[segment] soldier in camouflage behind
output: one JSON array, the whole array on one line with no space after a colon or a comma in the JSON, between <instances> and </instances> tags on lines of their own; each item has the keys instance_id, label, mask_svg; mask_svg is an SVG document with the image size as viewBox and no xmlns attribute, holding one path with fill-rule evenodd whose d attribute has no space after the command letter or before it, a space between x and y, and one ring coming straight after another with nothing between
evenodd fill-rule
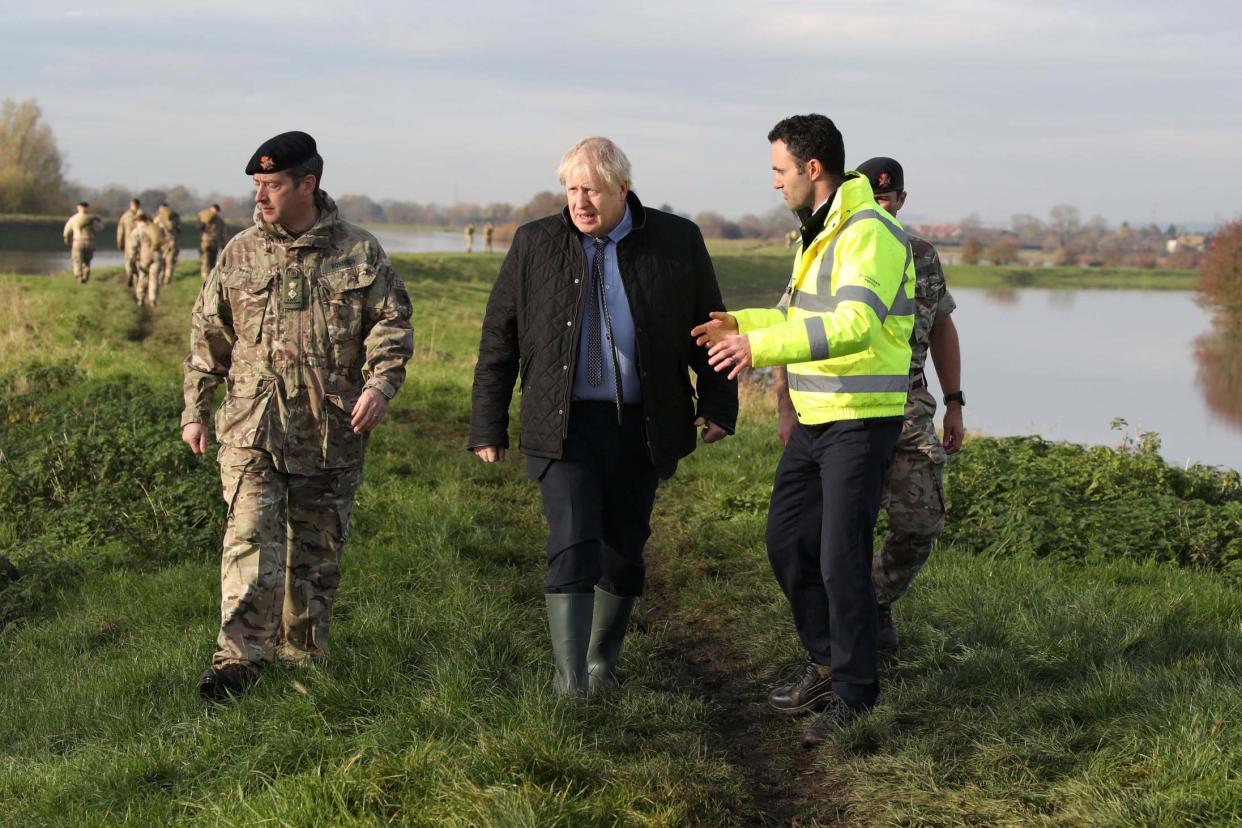
<instances>
[{"instance_id":1,"label":"soldier in camouflage behind","mask_svg":"<svg viewBox=\"0 0 1242 828\"><path fill-rule=\"evenodd\" d=\"M964 399L960 383L960 348L957 330L951 315L956 305L947 287L938 254L932 243L908 233L916 268L916 322L911 337L911 382L901 435L895 450L884 497L889 526L882 546L873 559L873 579L879 612L879 647L895 650L900 638L890 605L904 594L931 553L933 544L943 530L946 513L942 474L948 455L959 451L964 431L963 415ZM906 202L902 165L890 158L876 157L858 166L858 171L870 179L877 203L895 217ZM934 420L936 402L928 387L923 367L929 350L944 397L943 442L937 438Z\"/></svg>"},{"instance_id":2,"label":"soldier in camouflage behind","mask_svg":"<svg viewBox=\"0 0 1242 828\"><path fill-rule=\"evenodd\" d=\"M136 268L133 287L136 305L154 307L157 305L163 267L163 259L162 248L164 240L164 230L151 221L145 213L139 212L135 220L135 227L129 241L135 252Z\"/></svg>"},{"instance_id":3,"label":"soldier in camouflage behind","mask_svg":"<svg viewBox=\"0 0 1242 828\"><path fill-rule=\"evenodd\" d=\"M475 227L473 223L468 223L464 229L464 233L466 248L466 253L472 253L473 249L473 244L475 232Z\"/></svg>"},{"instance_id":4,"label":"soldier in camouflage behind","mask_svg":"<svg viewBox=\"0 0 1242 828\"><path fill-rule=\"evenodd\" d=\"M930 554L934 542L943 530L946 513L942 474L948 455L959 451L964 433L963 413L964 399L960 385L960 349L957 331L951 315L956 306L948 291L937 251L931 243L907 231L916 270L915 322L911 337L911 383L904 414L903 426L890 467L883 498L888 517L888 529L881 549L873 556L872 577L879 613L878 647L890 650L898 647L899 635L890 605L904 595ZM893 159L880 157L863 162L856 170L869 178L876 202L894 217L907 201L902 167ZM774 371L782 443L786 443L797 421L788 393L785 371L779 368ZM929 348L941 387L945 392L946 411L942 423L944 442L937 437L934 421L936 402L927 387L924 367Z\"/></svg>"},{"instance_id":5,"label":"soldier in camouflage behind","mask_svg":"<svg viewBox=\"0 0 1242 828\"><path fill-rule=\"evenodd\" d=\"M288 131L263 143L245 168L256 185L255 225L230 240L202 287L192 315L191 349L185 363L183 439L197 455L207 450L207 425L215 387L227 381L227 395L215 416L223 494L228 510L221 569L221 626L212 666L201 677L198 690L205 699L219 700L247 689L274 656L289 666L302 666L325 656L330 616L339 582L339 557L346 541L355 493L360 484L368 433L381 421L404 379L413 344L410 301L403 283L373 235L340 219L335 203L319 187L323 163L311 135Z\"/></svg>"},{"instance_id":6,"label":"soldier in camouflage behind","mask_svg":"<svg viewBox=\"0 0 1242 828\"><path fill-rule=\"evenodd\" d=\"M164 261L163 268L163 284L170 284L174 275L179 253L178 238L181 228L180 215L164 201L158 208L154 221L164 232L164 239L162 251Z\"/></svg>"},{"instance_id":7,"label":"soldier in camouflage behind","mask_svg":"<svg viewBox=\"0 0 1242 828\"><path fill-rule=\"evenodd\" d=\"M124 268L127 279L127 287L133 288L137 273L137 246L132 243L132 235L134 231L137 217L140 212L140 200L135 198L130 201L129 207L118 220L116 242L118 250L124 253Z\"/></svg>"},{"instance_id":8,"label":"soldier in camouflage behind","mask_svg":"<svg viewBox=\"0 0 1242 828\"><path fill-rule=\"evenodd\" d=\"M63 238L66 245L71 246L71 257L74 276L78 284L89 281L94 250L93 240L94 234L102 230L103 224L100 218L88 212L89 204L84 201L76 203L76 213L68 219L63 230Z\"/></svg>"},{"instance_id":9,"label":"soldier in camouflage behind","mask_svg":"<svg viewBox=\"0 0 1242 828\"><path fill-rule=\"evenodd\" d=\"M198 214L200 226L200 265L201 277L205 280L210 272L214 267L220 250L224 244L226 235L226 226L220 215L220 207L217 203L212 205Z\"/></svg>"},{"instance_id":10,"label":"soldier in camouflage behind","mask_svg":"<svg viewBox=\"0 0 1242 828\"><path fill-rule=\"evenodd\" d=\"M483 230L484 242L484 252L489 253L494 252L493 245L493 239L495 231L495 227L492 221L488 220L484 226Z\"/></svg>"}]
</instances>

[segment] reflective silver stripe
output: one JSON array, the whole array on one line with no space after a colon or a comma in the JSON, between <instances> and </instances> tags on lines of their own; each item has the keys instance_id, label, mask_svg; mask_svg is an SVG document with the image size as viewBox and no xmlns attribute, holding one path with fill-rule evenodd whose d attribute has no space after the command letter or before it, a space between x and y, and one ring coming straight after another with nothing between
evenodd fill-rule
<instances>
[{"instance_id":1,"label":"reflective silver stripe","mask_svg":"<svg viewBox=\"0 0 1242 828\"><path fill-rule=\"evenodd\" d=\"M823 360L829 358L829 345L823 318L817 316L805 319L805 324L810 344L811 360Z\"/></svg>"},{"instance_id":2,"label":"reflective silver stripe","mask_svg":"<svg viewBox=\"0 0 1242 828\"><path fill-rule=\"evenodd\" d=\"M909 374L891 375L862 375L842 376L806 375L789 371L788 382L791 390L806 392L829 393L865 393L908 392L910 383Z\"/></svg>"},{"instance_id":3,"label":"reflective silver stripe","mask_svg":"<svg viewBox=\"0 0 1242 828\"><path fill-rule=\"evenodd\" d=\"M788 307L785 305L779 305L774 309L780 312L783 318L788 319Z\"/></svg>"},{"instance_id":4,"label":"reflective silver stripe","mask_svg":"<svg viewBox=\"0 0 1242 828\"><path fill-rule=\"evenodd\" d=\"M846 299L863 302L871 306L882 324L888 314L911 315L915 314L915 303L904 297L904 287L908 280L907 272L912 261L912 250L905 232L884 215L874 210L863 210L854 214L842 225L828 245L821 260L816 279L816 294L795 292L791 304L795 307L810 312L821 313L834 311L841 300ZM853 224L868 218L876 218L905 248L906 256L902 271L902 280L892 307L885 307L877 294L860 286L846 286L841 288L835 297L831 295L831 275L835 260L835 247L845 230ZM857 295L845 295L850 290L868 291L875 301Z\"/></svg>"},{"instance_id":5,"label":"reflective silver stripe","mask_svg":"<svg viewBox=\"0 0 1242 828\"><path fill-rule=\"evenodd\" d=\"M848 285L840 288L837 292L835 297L838 303L842 301L856 301L868 305L872 309L882 324L890 311L878 294L866 287L855 285Z\"/></svg>"}]
</instances>

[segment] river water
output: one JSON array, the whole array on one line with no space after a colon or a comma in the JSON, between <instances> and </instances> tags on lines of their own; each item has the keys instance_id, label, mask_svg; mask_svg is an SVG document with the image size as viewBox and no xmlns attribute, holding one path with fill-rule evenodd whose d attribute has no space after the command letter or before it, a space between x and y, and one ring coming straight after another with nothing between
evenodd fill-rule
<instances>
[{"instance_id":1,"label":"river water","mask_svg":"<svg viewBox=\"0 0 1242 828\"><path fill-rule=\"evenodd\" d=\"M1053 290L1030 288L1001 291L957 288L952 291L959 308L953 315L962 341L962 385L968 402L964 411L967 428L995 435L1038 434L1048 439L1117 446L1122 433L1110 429L1110 420L1125 418L1132 436L1137 428L1160 434L1164 459L1177 465L1194 462L1242 470L1242 395L1213 372L1238 361L1236 353L1229 359L1211 359L1212 319L1188 291Z\"/></svg>"}]
</instances>

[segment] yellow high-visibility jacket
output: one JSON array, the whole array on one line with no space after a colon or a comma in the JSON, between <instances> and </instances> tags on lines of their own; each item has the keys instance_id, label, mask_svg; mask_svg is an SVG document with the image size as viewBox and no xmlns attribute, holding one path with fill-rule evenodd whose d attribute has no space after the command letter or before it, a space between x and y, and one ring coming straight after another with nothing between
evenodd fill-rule
<instances>
[{"instance_id":1,"label":"yellow high-visibility jacket","mask_svg":"<svg viewBox=\"0 0 1242 828\"><path fill-rule=\"evenodd\" d=\"M749 337L753 366L787 365L790 395L800 422L809 425L844 420L903 415L909 384L911 353L909 341L914 324L915 273L910 245L899 222L876 203L867 178L850 172L831 205L822 230L805 250L799 249L794 262L787 308L735 310L741 333Z\"/></svg>"}]
</instances>

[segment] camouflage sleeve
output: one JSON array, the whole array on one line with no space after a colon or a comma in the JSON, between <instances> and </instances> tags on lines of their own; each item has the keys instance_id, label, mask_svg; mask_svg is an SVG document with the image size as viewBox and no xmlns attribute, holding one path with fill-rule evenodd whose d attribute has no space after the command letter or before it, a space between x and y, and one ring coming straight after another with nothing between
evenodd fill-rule
<instances>
[{"instance_id":1,"label":"camouflage sleeve","mask_svg":"<svg viewBox=\"0 0 1242 828\"><path fill-rule=\"evenodd\" d=\"M375 388L391 401L403 383L406 372L406 364L413 354L413 333L411 321L411 303L402 279L396 274L385 257L379 263L379 275L368 289L364 304L365 354L363 368L364 388Z\"/></svg>"},{"instance_id":2,"label":"camouflage sleeve","mask_svg":"<svg viewBox=\"0 0 1242 828\"><path fill-rule=\"evenodd\" d=\"M118 250L124 250L126 237L125 224L124 216L117 221L116 240L116 246Z\"/></svg>"},{"instance_id":3,"label":"camouflage sleeve","mask_svg":"<svg viewBox=\"0 0 1242 828\"><path fill-rule=\"evenodd\" d=\"M937 288L938 297L936 303L934 320L938 320L948 316L956 309L956 304L947 288L946 279L938 253L934 246L928 243L929 253L929 260L926 265L934 274L933 281Z\"/></svg>"},{"instance_id":4,"label":"camouflage sleeve","mask_svg":"<svg viewBox=\"0 0 1242 828\"><path fill-rule=\"evenodd\" d=\"M193 309L189 353L183 364L184 377L183 392L185 405L181 419L182 427L190 423L207 423L210 417L215 388L227 377L231 364L232 351L236 338L232 323L232 315L219 278L220 267L216 267L203 284Z\"/></svg>"},{"instance_id":5,"label":"camouflage sleeve","mask_svg":"<svg viewBox=\"0 0 1242 828\"><path fill-rule=\"evenodd\" d=\"M73 220L71 217L65 224L63 232L63 239L66 244L69 244L73 229Z\"/></svg>"}]
</instances>

